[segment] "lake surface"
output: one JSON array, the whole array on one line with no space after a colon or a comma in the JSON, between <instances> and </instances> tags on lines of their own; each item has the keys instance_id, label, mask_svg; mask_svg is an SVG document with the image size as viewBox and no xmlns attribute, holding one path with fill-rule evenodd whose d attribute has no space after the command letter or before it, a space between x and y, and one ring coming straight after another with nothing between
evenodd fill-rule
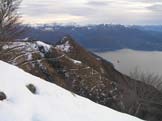
<instances>
[{"instance_id":1,"label":"lake surface","mask_svg":"<svg viewBox=\"0 0 162 121\"><path fill-rule=\"evenodd\" d=\"M156 51L138 51L127 49L124 49L120 50L111 52L95 53L98 55L109 61L114 64L115 68L121 72L128 75L128 74L136 69L136 68L141 71L147 73L152 73L157 74L161 76L162 76L162 52Z\"/></svg>"}]
</instances>

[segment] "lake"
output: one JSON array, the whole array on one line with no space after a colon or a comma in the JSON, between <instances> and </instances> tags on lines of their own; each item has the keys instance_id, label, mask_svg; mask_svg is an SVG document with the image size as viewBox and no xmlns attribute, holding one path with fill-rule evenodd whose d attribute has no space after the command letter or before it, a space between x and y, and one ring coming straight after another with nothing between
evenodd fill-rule
<instances>
[{"instance_id":1,"label":"lake","mask_svg":"<svg viewBox=\"0 0 162 121\"><path fill-rule=\"evenodd\" d=\"M121 49L123 50L113 51L108 52L96 53L96 54L102 57L108 61L109 61L114 64L115 68L121 72L128 75L128 74L136 69L136 68L141 71L147 73L152 73L157 74L162 76L162 52L158 51L139 51L127 49Z\"/></svg>"}]
</instances>

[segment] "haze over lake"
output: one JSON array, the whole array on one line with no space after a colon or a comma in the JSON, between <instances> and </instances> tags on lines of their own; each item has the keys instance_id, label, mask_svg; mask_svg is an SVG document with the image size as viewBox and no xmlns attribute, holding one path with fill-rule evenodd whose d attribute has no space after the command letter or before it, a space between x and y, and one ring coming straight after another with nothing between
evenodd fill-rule
<instances>
[{"instance_id":1,"label":"haze over lake","mask_svg":"<svg viewBox=\"0 0 162 121\"><path fill-rule=\"evenodd\" d=\"M113 63L116 69L125 74L129 74L129 73L137 68L137 69L146 73L151 73L158 74L162 76L162 52L158 51L139 51L127 49L123 49L121 50L108 52L96 53L97 54L112 63Z\"/></svg>"}]
</instances>

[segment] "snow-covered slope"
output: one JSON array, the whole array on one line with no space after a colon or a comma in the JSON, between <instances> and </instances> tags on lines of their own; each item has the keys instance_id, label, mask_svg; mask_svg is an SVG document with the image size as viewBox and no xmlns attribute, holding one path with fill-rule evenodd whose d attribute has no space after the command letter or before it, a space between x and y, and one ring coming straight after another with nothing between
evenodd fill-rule
<instances>
[{"instance_id":1,"label":"snow-covered slope","mask_svg":"<svg viewBox=\"0 0 162 121\"><path fill-rule=\"evenodd\" d=\"M124 114L115 111L106 107L96 104L93 102L89 100L71 93L71 92L67 91L64 89L53 84L47 82L37 77L31 75L18 68L8 64L2 61L0 61L0 91L2 91L7 95L7 99L3 101L0 101L0 121L140 121L140 119ZM27 84L31 84L35 85L35 86L37 90L36 94L31 93L26 86Z\"/></svg>"}]
</instances>

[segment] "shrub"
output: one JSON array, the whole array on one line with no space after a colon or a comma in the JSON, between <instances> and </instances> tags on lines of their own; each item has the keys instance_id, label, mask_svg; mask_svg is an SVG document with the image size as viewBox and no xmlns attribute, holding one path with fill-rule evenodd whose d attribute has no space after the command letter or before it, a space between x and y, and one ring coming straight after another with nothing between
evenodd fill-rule
<instances>
[{"instance_id":1,"label":"shrub","mask_svg":"<svg viewBox=\"0 0 162 121\"><path fill-rule=\"evenodd\" d=\"M162 92L162 77L157 74L153 73L148 73L140 71L138 68L135 68L134 70L129 73L129 76L133 79L141 81L145 83L153 86Z\"/></svg>"}]
</instances>

